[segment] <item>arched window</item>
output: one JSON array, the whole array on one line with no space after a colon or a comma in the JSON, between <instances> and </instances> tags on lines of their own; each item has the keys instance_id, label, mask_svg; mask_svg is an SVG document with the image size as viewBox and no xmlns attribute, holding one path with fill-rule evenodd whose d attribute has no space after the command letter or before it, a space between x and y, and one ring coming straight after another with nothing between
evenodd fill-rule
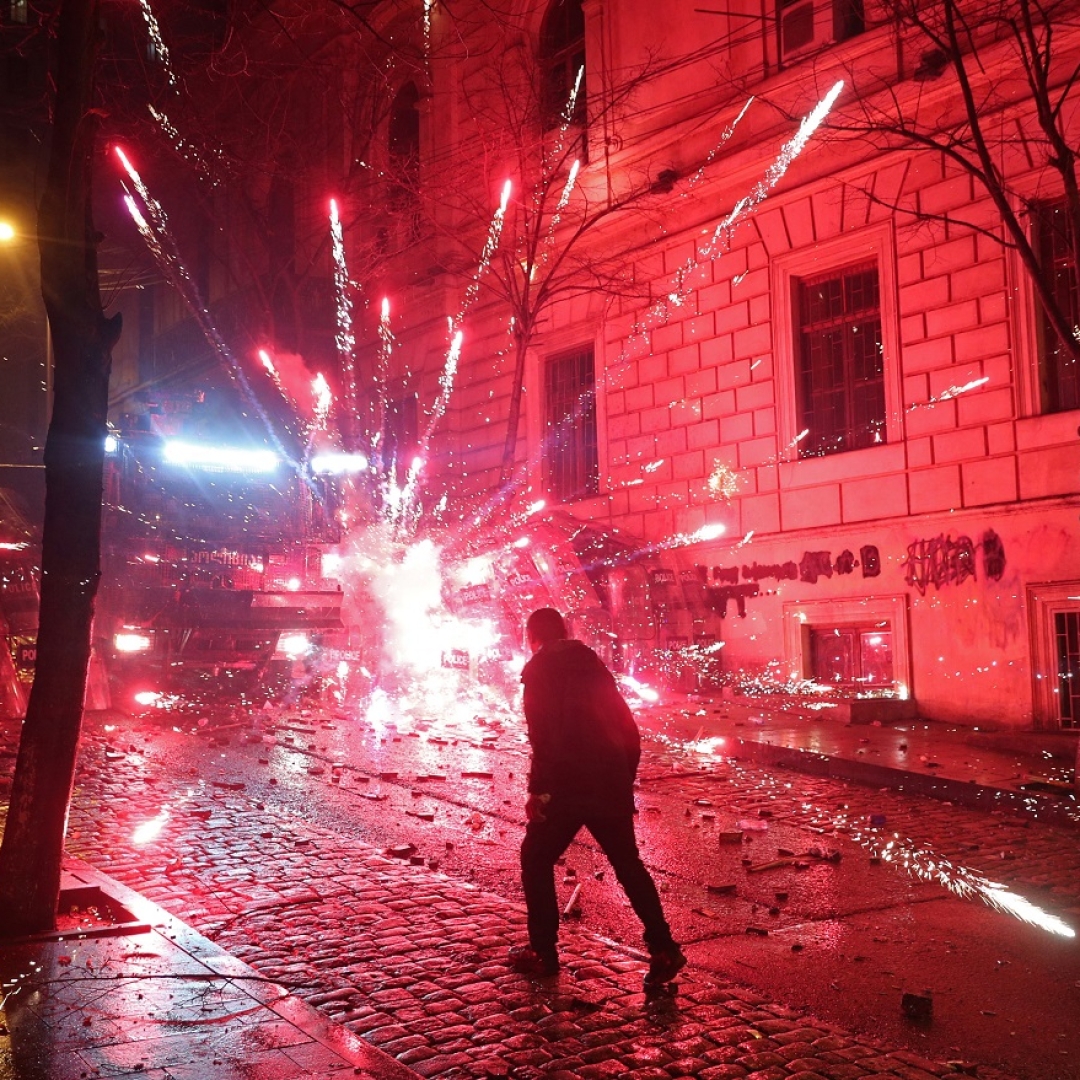
<instances>
[{"instance_id":1,"label":"arched window","mask_svg":"<svg viewBox=\"0 0 1080 1080\"><path fill-rule=\"evenodd\" d=\"M420 129L419 92L415 84L411 82L404 85L397 94L391 106L388 129L388 147L392 197L394 202L403 203L416 202L420 174Z\"/></svg>"},{"instance_id":2,"label":"arched window","mask_svg":"<svg viewBox=\"0 0 1080 1080\"><path fill-rule=\"evenodd\" d=\"M585 64L585 22L582 0L553 0L548 9L541 28L539 48L539 61L541 80L541 111L545 131L561 125L579 73ZM572 116L572 124L583 129L586 121L584 77L579 87Z\"/></svg>"}]
</instances>

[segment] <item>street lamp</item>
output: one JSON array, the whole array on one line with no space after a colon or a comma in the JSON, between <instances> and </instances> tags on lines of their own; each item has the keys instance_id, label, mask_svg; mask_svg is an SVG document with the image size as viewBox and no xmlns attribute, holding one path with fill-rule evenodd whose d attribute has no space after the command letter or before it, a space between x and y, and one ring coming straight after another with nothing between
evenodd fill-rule
<instances>
[{"instance_id":1,"label":"street lamp","mask_svg":"<svg viewBox=\"0 0 1080 1080\"><path fill-rule=\"evenodd\" d=\"M7 243L13 241L16 236L16 231L14 226L9 222L5 220L0 220L0 243Z\"/></svg>"}]
</instances>

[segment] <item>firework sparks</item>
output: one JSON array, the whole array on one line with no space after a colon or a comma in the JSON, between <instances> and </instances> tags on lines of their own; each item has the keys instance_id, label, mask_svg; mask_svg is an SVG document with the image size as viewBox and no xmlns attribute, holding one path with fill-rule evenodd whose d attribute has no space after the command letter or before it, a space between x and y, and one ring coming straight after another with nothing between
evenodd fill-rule
<instances>
[{"instance_id":1,"label":"firework sparks","mask_svg":"<svg viewBox=\"0 0 1080 1080\"><path fill-rule=\"evenodd\" d=\"M568 203L580 169L580 159L575 159L572 164L565 184L561 193L556 209L557 212L562 210Z\"/></svg>"},{"instance_id":2,"label":"firework sparks","mask_svg":"<svg viewBox=\"0 0 1080 1080\"><path fill-rule=\"evenodd\" d=\"M164 42L159 25L147 0L140 0L140 5L147 28L154 55L159 59L165 71L170 86L176 88L178 81L172 67L169 52Z\"/></svg>"},{"instance_id":3,"label":"firework sparks","mask_svg":"<svg viewBox=\"0 0 1080 1080\"><path fill-rule=\"evenodd\" d=\"M738 124L746 114L755 98L751 96L731 123L721 134L716 144L710 151L704 163L688 178L687 187L694 187L703 179L719 152L734 133Z\"/></svg>"},{"instance_id":4,"label":"firework sparks","mask_svg":"<svg viewBox=\"0 0 1080 1080\"><path fill-rule=\"evenodd\" d=\"M140 846L152 841L161 833L169 817L168 809L162 809L158 815L136 828L132 835L132 841L135 845Z\"/></svg>"},{"instance_id":5,"label":"firework sparks","mask_svg":"<svg viewBox=\"0 0 1080 1080\"><path fill-rule=\"evenodd\" d=\"M314 401L314 412L316 426L320 428L325 427L333 399L331 390L325 378L321 373L317 373L312 383L312 390Z\"/></svg>"},{"instance_id":6,"label":"firework sparks","mask_svg":"<svg viewBox=\"0 0 1080 1080\"><path fill-rule=\"evenodd\" d=\"M218 182L209 163L203 155L202 150L182 135L166 114L151 104L147 106L151 115L162 131L169 140L178 154L195 167L196 172L213 186L217 186ZM222 156L220 150L213 150L214 156L220 160Z\"/></svg>"},{"instance_id":7,"label":"firework sparks","mask_svg":"<svg viewBox=\"0 0 1080 1080\"><path fill-rule=\"evenodd\" d=\"M248 382L242 367L214 324L196 285L182 258L169 230L167 217L161 204L153 197L123 149L118 144L114 150L146 210L145 215L131 193L124 194L124 203L144 240L164 275L183 298L205 338L218 355L225 361L227 370L257 414L267 433L283 457L289 457L268 415Z\"/></svg>"},{"instance_id":8,"label":"firework sparks","mask_svg":"<svg viewBox=\"0 0 1080 1080\"><path fill-rule=\"evenodd\" d=\"M727 501L734 497L738 490L738 474L725 463L716 459L707 482L709 492L716 499Z\"/></svg>"},{"instance_id":9,"label":"firework sparks","mask_svg":"<svg viewBox=\"0 0 1080 1080\"><path fill-rule=\"evenodd\" d=\"M352 302L349 292L350 285L347 270L343 233L336 200L330 199L330 224L334 269L334 281L336 304L336 327L335 344L345 383L345 404L350 422L356 418L357 391L355 365L355 339L352 322Z\"/></svg>"},{"instance_id":10,"label":"firework sparks","mask_svg":"<svg viewBox=\"0 0 1080 1080\"><path fill-rule=\"evenodd\" d=\"M435 6L435 0L423 0L423 34L425 51L425 55L430 55L432 24L433 14Z\"/></svg>"},{"instance_id":11,"label":"firework sparks","mask_svg":"<svg viewBox=\"0 0 1080 1080\"><path fill-rule=\"evenodd\" d=\"M557 167L562 158L566 135L573 121L581 86L583 82L585 69L582 65L577 71L575 81L561 114L561 122L549 153L546 155L543 172L545 176L551 175L552 168Z\"/></svg>"},{"instance_id":12,"label":"firework sparks","mask_svg":"<svg viewBox=\"0 0 1080 1080\"><path fill-rule=\"evenodd\" d=\"M493 216L476 271L466 290L461 306L456 317L452 323L452 330L460 327L468 310L470 309L478 294L481 281L499 244L505 220L505 215L512 189L512 182L508 179L503 186L499 205Z\"/></svg>"},{"instance_id":13,"label":"firework sparks","mask_svg":"<svg viewBox=\"0 0 1080 1080\"><path fill-rule=\"evenodd\" d=\"M277 389L294 414L298 412L296 403L284 386L277 368L268 351L264 349L259 349L258 354L260 361Z\"/></svg>"},{"instance_id":14,"label":"firework sparks","mask_svg":"<svg viewBox=\"0 0 1080 1080\"><path fill-rule=\"evenodd\" d=\"M938 395L929 398L926 402L913 404L909 407L909 411L919 408L930 406L955 398L978 388L989 382L989 376L985 376L960 385L954 385L947 388Z\"/></svg>"},{"instance_id":15,"label":"firework sparks","mask_svg":"<svg viewBox=\"0 0 1080 1080\"><path fill-rule=\"evenodd\" d=\"M946 859L916 845L912 841L895 836L882 845L880 836L873 829L866 832L854 834L854 838L864 846L877 850L883 860L900 866L913 876L936 883L962 899L979 899L993 909L1050 933L1067 938L1076 937L1075 931L1062 920L1009 889L1006 885L991 881L981 874L966 867L956 866Z\"/></svg>"},{"instance_id":16,"label":"firework sparks","mask_svg":"<svg viewBox=\"0 0 1080 1080\"><path fill-rule=\"evenodd\" d=\"M116 144L114 151L131 181L143 204L148 210L150 219L156 228L163 231L167 228L167 220L164 210L161 205L151 194L139 174L122 148Z\"/></svg>"}]
</instances>

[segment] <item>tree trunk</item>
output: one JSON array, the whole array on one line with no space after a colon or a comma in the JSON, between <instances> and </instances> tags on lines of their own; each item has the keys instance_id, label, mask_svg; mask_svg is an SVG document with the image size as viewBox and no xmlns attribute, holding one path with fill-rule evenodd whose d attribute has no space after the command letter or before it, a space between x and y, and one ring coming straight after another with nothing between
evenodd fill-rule
<instances>
[{"instance_id":1,"label":"tree trunk","mask_svg":"<svg viewBox=\"0 0 1080 1080\"><path fill-rule=\"evenodd\" d=\"M511 496L516 483L514 472L523 400L525 370L530 334L516 326L514 335L515 351L515 364L500 473L500 491L506 496Z\"/></svg>"},{"instance_id":2,"label":"tree trunk","mask_svg":"<svg viewBox=\"0 0 1080 1080\"><path fill-rule=\"evenodd\" d=\"M100 535L103 467L111 349L119 334L119 318L107 319L102 310L91 208L91 173L96 123L91 110L97 0L62 0L58 24L56 86L50 164L38 220L42 291L53 343L55 397L45 450L46 501L42 543L42 584L36 671L17 757L10 804L0 854L0 935L10 937L51 930L55 924L65 832L79 739L95 597L100 573Z\"/></svg>"}]
</instances>

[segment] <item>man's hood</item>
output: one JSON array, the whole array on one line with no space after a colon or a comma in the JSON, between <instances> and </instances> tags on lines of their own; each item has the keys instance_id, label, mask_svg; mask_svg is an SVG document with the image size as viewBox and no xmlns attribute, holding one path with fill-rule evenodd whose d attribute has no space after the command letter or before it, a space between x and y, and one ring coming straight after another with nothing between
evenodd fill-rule
<instances>
[{"instance_id":1,"label":"man's hood","mask_svg":"<svg viewBox=\"0 0 1080 1080\"><path fill-rule=\"evenodd\" d=\"M526 664L523 675L540 670L556 670L567 673L578 672L582 673L606 670L598 655L589 647L578 639L562 639L545 643Z\"/></svg>"}]
</instances>

